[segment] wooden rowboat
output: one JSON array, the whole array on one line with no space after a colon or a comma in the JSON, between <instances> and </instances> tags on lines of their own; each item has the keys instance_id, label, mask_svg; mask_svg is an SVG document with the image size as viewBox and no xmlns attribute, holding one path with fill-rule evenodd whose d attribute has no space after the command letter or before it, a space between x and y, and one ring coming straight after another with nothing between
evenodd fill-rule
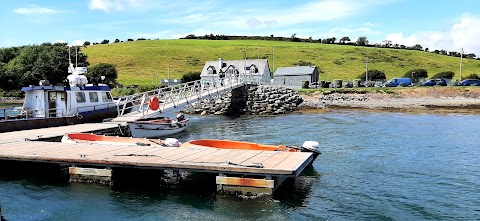
<instances>
[{"instance_id":1,"label":"wooden rowboat","mask_svg":"<svg viewBox=\"0 0 480 221\"><path fill-rule=\"evenodd\" d=\"M183 131L187 128L188 124L187 124L189 120L185 118L182 114L179 114L176 120L169 118L162 117L151 119L141 119L131 122L127 122L132 137L139 138L155 138L167 136L174 134L179 133Z\"/></svg>"},{"instance_id":2,"label":"wooden rowboat","mask_svg":"<svg viewBox=\"0 0 480 221\"><path fill-rule=\"evenodd\" d=\"M62 137L61 142L64 143L91 143L113 145L121 145L144 146L155 146L153 145L162 146L167 146L176 147L181 146L177 139L172 138L168 138L164 140L156 139L137 138L125 137L111 136L99 135L88 133L67 133Z\"/></svg>"}]
</instances>

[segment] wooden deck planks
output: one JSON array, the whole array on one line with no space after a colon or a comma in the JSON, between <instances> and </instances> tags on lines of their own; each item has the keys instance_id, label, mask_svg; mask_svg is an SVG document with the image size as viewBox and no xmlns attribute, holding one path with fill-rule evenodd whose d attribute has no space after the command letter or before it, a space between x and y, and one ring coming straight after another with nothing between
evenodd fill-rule
<instances>
[{"instance_id":1,"label":"wooden deck planks","mask_svg":"<svg viewBox=\"0 0 480 221\"><path fill-rule=\"evenodd\" d=\"M292 154L281 163L274 167L274 169L287 170L296 170L306 162L308 158L309 158L313 157L313 153L307 152L297 152L296 154Z\"/></svg>"},{"instance_id":2,"label":"wooden deck planks","mask_svg":"<svg viewBox=\"0 0 480 221\"><path fill-rule=\"evenodd\" d=\"M194 154L184 157L177 159L178 160L184 162L195 162L196 159L208 156L209 155L213 154L219 151L219 149L209 148L208 148L204 150L195 154Z\"/></svg>"},{"instance_id":3,"label":"wooden deck planks","mask_svg":"<svg viewBox=\"0 0 480 221\"><path fill-rule=\"evenodd\" d=\"M233 151L234 150L228 149L213 149L216 150L216 151L208 155L202 156L191 161L197 163L211 162L215 162L216 160L217 159L223 157L221 156L225 156Z\"/></svg>"},{"instance_id":4,"label":"wooden deck planks","mask_svg":"<svg viewBox=\"0 0 480 221\"><path fill-rule=\"evenodd\" d=\"M229 160L230 163L235 164L241 164L249 159L254 157L259 154L263 152L261 151L247 151L243 153L242 154L237 156L230 159Z\"/></svg>"},{"instance_id":5,"label":"wooden deck planks","mask_svg":"<svg viewBox=\"0 0 480 221\"><path fill-rule=\"evenodd\" d=\"M262 163L265 168L275 168L278 164L282 163L285 159L291 156L288 152L275 152L275 154L269 158L264 160Z\"/></svg>"},{"instance_id":6,"label":"wooden deck planks","mask_svg":"<svg viewBox=\"0 0 480 221\"><path fill-rule=\"evenodd\" d=\"M229 163L231 160L232 159L240 156L247 152L246 150L233 150L229 152L223 151L222 152L223 154L218 153L220 154L210 159L209 158L209 162L216 163Z\"/></svg>"},{"instance_id":7,"label":"wooden deck planks","mask_svg":"<svg viewBox=\"0 0 480 221\"><path fill-rule=\"evenodd\" d=\"M273 156L276 153L273 151L264 151L260 153L249 159L242 162L241 164L244 165L249 165L260 166L264 167L263 162L264 161L269 158Z\"/></svg>"},{"instance_id":8,"label":"wooden deck planks","mask_svg":"<svg viewBox=\"0 0 480 221\"><path fill-rule=\"evenodd\" d=\"M58 163L70 163L74 165L80 164L97 165L143 167L170 169L180 169L209 172L228 173L239 173L243 174L247 173L271 175L280 175L293 176L297 175L296 169L301 168L305 161L312 154L306 153L274 152L207 148L180 148L156 146L129 146L81 143L76 144L32 141L5 142L4 140L0 140L0 159L42 161L48 161ZM263 165L263 168L259 168L258 165Z\"/></svg>"}]
</instances>

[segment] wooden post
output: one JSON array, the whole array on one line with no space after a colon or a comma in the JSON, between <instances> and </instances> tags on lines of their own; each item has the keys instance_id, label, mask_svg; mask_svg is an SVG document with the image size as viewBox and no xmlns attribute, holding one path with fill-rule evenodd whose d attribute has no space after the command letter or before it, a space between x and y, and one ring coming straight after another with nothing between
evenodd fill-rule
<instances>
[{"instance_id":1,"label":"wooden post","mask_svg":"<svg viewBox=\"0 0 480 221\"><path fill-rule=\"evenodd\" d=\"M221 173L219 176L216 176L217 191L232 194L237 195L242 197L253 198L265 195L272 195L275 190L282 184L285 179L284 177L277 177L275 181L272 177L267 177L264 179L247 178L235 177L227 177Z\"/></svg>"},{"instance_id":2,"label":"wooden post","mask_svg":"<svg viewBox=\"0 0 480 221\"><path fill-rule=\"evenodd\" d=\"M111 185L113 184L112 177L112 170L110 169L105 169L87 168L73 167L69 167L70 181L71 182L79 182L98 183L107 185Z\"/></svg>"}]
</instances>

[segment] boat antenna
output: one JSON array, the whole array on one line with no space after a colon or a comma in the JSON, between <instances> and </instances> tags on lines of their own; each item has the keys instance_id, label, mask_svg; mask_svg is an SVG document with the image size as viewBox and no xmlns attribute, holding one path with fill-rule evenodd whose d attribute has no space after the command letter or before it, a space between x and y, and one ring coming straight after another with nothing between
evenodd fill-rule
<instances>
[{"instance_id":1,"label":"boat antenna","mask_svg":"<svg viewBox=\"0 0 480 221\"><path fill-rule=\"evenodd\" d=\"M68 46L69 50L68 49L69 56L69 60L68 73L73 73L74 69L73 65L71 61L71 45Z\"/></svg>"},{"instance_id":2,"label":"boat antenna","mask_svg":"<svg viewBox=\"0 0 480 221\"><path fill-rule=\"evenodd\" d=\"M78 67L78 45L76 48L76 62L75 67Z\"/></svg>"}]
</instances>

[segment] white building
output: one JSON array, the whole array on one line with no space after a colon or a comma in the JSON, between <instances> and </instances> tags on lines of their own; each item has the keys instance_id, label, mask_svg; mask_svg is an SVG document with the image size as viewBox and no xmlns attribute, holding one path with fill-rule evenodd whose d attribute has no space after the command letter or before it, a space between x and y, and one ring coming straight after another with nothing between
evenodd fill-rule
<instances>
[{"instance_id":1,"label":"white building","mask_svg":"<svg viewBox=\"0 0 480 221\"><path fill-rule=\"evenodd\" d=\"M220 57L218 61L207 61L201 73L201 79L203 83L211 82L214 80L218 80L226 77L239 76L246 77L247 81L252 82L259 82L269 83L271 79L270 71L267 59L254 59L232 60L224 60Z\"/></svg>"}]
</instances>

